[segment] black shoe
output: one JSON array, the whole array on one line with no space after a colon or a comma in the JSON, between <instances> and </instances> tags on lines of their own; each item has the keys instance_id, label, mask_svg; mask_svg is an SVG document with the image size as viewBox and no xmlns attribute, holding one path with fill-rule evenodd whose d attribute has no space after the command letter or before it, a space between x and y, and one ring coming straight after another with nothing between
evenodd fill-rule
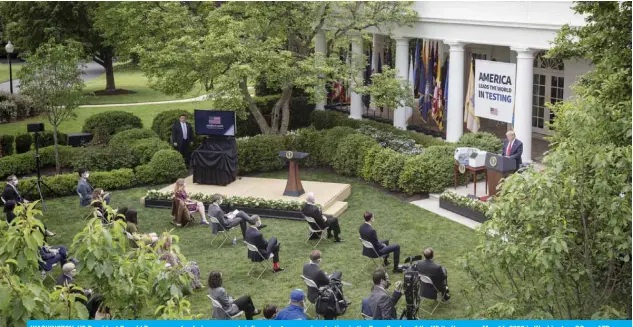
<instances>
[{"instance_id":1,"label":"black shoe","mask_svg":"<svg viewBox=\"0 0 633 327\"><path fill-rule=\"evenodd\" d=\"M338 239L334 241L336 242L334 243L341 243L346 241L342 239Z\"/></svg>"},{"instance_id":2,"label":"black shoe","mask_svg":"<svg viewBox=\"0 0 633 327\"><path fill-rule=\"evenodd\" d=\"M262 224L258 227L256 227L260 230L267 227L267 225L263 224Z\"/></svg>"},{"instance_id":3,"label":"black shoe","mask_svg":"<svg viewBox=\"0 0 633 327\"><path fill-rule=\"evenodd\" d=\"M256 310L252 312L252 315L255 316L260 314L261 312L259 310L255 309Z\"/></svg>"},{"instance_id":4,"label":"black shoe","mask_svg":"<svg viewBox=\"0 0 633 327\"><path fill-rule=\"evenodd\" d=\"M280 268L282 267L274 269L273 268L273 272L276 273L280 272L285 270L285 268Z\"/></svg>"},{"instance_id":5,"label":"black shoe","mask_svg":"<svg viewBox=\"0 0 633 327\"><path fill-rule=\"evenodd\" d=\"M327 239L328 239L332 238L332 234L327 234Z\"/></svg>"},{"instance_id":6,"label":"black shoe","mask_svg":"<svg viewBox=\"0 0 633 327\"><path fill-rule=\"evenodd\" d=\"M399 267L393 269L393 273L402 273L403 271L403 269Z\"/></svg>"},{"instance_id":7,"label":"black shoe","mask_svg":"<svg viewBox=\"0 0 633 327\"><path fill-rule=\"evenodd\" d=\"M389 260L385 259L383 263L383 267L384 265L385 267L390 265L391 262Z\"/></svg>"}]
</instances>

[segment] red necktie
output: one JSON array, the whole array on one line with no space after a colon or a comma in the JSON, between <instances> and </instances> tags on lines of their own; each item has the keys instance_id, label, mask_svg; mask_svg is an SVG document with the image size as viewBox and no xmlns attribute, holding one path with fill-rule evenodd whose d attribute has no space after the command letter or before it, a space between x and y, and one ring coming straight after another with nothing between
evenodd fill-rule
<instances>
[{"instance_id":1,"label":"red necktie","mask_svg":"<svg viewBox=\"0 0 633 327\"><path fill-rule=\"evenodd\" d=\"M512 142L511 141L508 145L507 149L506 150L506 156L510 156L511 146L512 146Z\"/></svg>"}]
</instances>

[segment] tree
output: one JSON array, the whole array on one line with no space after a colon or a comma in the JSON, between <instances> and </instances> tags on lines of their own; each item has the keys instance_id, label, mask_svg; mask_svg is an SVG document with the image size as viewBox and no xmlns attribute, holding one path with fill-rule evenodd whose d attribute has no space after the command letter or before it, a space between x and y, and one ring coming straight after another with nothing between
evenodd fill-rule
<instances>
[{"instance_id":1,"label":"tree","mask_svg":"<svg viewBox=\"0 0 633 327\"><path fill-rule=\"evenodd\" d=\"M182 3L110 3L96 23L107 38L120 40L122 47L138 54L141 67L149 78L151 86L167 94L184 94L197 85L215 92L215 107L231 109L243 114L246 108L252 114L264 134L284 133L288 129L292 91L296 88L303 88L314 98L321 96L325 79L344 79L350 76L332 50L341 46L347 49L350 34L374 27L387 31L395 24L408 24L418 17L416 12L409 8L410 2L388 2L225 2L218 6L213 3L200 4ZM248 88L258 80L265 81L266 86L280 91L280 97L274 106L269 120L261 113ZM326 57L314 54L313 39L317 32L327 30L329 51Z\"/></svg>"},{"instance_id":2,"label":"tree","mask_svg":"<svg viewBox=\"0 0 633 327\"><path fill-rule=\"evenodd\" d=\"M531 170L508 178L489 212L493 219L484 224L477 249L463 259L464 266L474 280L473 295L482 295L473 302L474 313L489 318L603 319L631 317L631 129L631 2L580 2L573 5L576 12L586 15L587 26L577 28L566 26L558 33L554 47L547 55L562 58L591 59L594 71L584 75L573 87L577 97L550 107L557 114L552 126L556 132L551 138L551 149L545 158L546 167L541 173Z\"/></svg>"},{"instance_id":3,"label":"tree","mask_svg":"<svg viewBox=\"0 0 633 327\"><path fill-rule=\"evenodd\" d=\"M43 43L47 43L52 37L59 43L70 40L74 40L81 43L86 54L99 64L104 67L106 75L106 83L105 90L116 90L113 67L113 60L115 53L114 43L105 43L100 31L95 28L93 19L100 14L101 2L68 1L70 2L51 1L34 3L19 2L11 3L0 3L0 9L5 25L5 40L10 40L21 52L34 52Z\"/></svg>"},{"instance_id":4,"label":"tree","mask_svg":"<svg viewBox=\"0 0 633 327\"><path fill-rule=\"evenodd\" d=\"M357 87L356 89L359 93L373 96L372 97L372 106L377 107L383 107L389 110L394 110L400 106L414 107L415 101L411 85L408 81L398 78L398 70L387 67L384 68L382 73L374 73L371 77L371 84L361 87Z\"/></svg>"},{"instance_id":5,"label":"tree","mask_svg":"<svg viewBox=\"0 0 633 327\"><path fill-rule=\"evenodd\" d=\"M58 138L58 128L64 121L75 118L76 114L73 110L78 107L81 99L81 92L84 86L81 76L81 66L83 62L81 46L73 41L65 44L57 44L52 42L43 44L33 54L28 56L26 63L19 73L19 77L21 81L21 92L30 95L35 102L41 105L42 109L53 129L55 156L57 173L61 172L60 168Z\"/></svg>"}]
</instances>

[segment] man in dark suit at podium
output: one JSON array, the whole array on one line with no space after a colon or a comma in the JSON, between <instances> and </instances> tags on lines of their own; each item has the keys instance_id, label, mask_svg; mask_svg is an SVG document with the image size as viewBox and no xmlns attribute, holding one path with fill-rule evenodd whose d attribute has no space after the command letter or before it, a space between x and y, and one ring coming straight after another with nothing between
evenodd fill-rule
<instances>
[{"instance_id":1,"label":"man in dark suit at podium","mask_svg":"<svg viewBox=\"0 0 633 327\"><path fill-rule=\"evenodd\" d=\"M523 145L521 141L516 138L514 131L508 131L506 134L507 139L503 143L502 155L510 158L516 160L516 169L518 170L522 162L521 158L523 151Z\"/></svg>"},{"instance_id":2,"label":"man in dark suit at podium","mask_svg":"<svg viewBox=\"0 0 633 327\"><path fill-rule=\"evenodd\" d=\"M193 138L193 131L190 123L186 122L186 117L184 114L180 116L179 121L174 123L172 126L172 141L173 145L178 152L183 156L186 165L189 166L189 146L193 144L192 140Z\"/></svg>"}]
</instances>

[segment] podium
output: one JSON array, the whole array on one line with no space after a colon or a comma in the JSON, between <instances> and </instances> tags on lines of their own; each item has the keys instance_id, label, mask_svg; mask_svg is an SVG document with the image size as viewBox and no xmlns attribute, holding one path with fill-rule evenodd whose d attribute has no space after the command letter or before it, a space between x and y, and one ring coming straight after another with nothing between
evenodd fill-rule
<instances>
[{"instance_id":1,"label":"podium","mask_svg":"<svg viewBox=\"0 0 633 327\"><path fill-rule=\"evenodd\" d=\"M486 163L488 183L488 196L495 196L497 193L497 186L500 180L508 176L513 173L517 170L516 160L498 154L490 153L490 152L486 154Z\"/></svg>"},{"instance_id":2,"label":"podium","mask_svg":"<svg viewBox=\"0 0 633 327\"><path fill-rule=\"evenodd\" d=\"M288 196L298 197L305 193L300 179L299 172L299 166L298 161L307 157L310 154L306 153L289 151L281 151L279 156L285 159L289 162L289 167L287 183L283 195Z\"/></svg>"}]
</instances>

